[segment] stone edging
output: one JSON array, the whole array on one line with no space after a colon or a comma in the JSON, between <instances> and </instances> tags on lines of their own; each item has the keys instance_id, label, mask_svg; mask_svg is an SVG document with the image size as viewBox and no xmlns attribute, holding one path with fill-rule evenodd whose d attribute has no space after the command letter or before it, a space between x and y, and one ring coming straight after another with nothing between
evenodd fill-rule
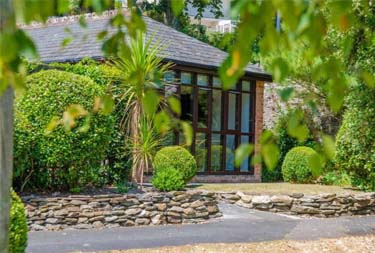
<instances>
[{"instance_id":1,"label":"stone edging","mask_svg":"<svg viewBox=\"0 0 375 253\"><path fill-rule=\"evenodd\" d=\"M146 225L178 224L183 223L196 223L204 221L208 219L222 216L217 206L215 193L211 192L195 191L174 191L176 192L162 193L155 192L140 194L118 194L96 195L73 195L66 197L40 197L30 196L22 197L26 209L28 225L30 231L59 230L67 228L74 228L79 229L109 227Z\"/></svg>"},{"instance_id":2,"label":"stone edging","mask_svg":"<svg viewBox=\"0 0 375 253\"><path fill-rule=\"evenodd\" d=\"M350 194L331 194L305 195L301 193L297 193L288 195L259 195L241 192L229 192L217 193L217 198L229 203L238 205L246 208L295 215L322 217L331 217L349 215L360 215L375 214L375 192L370 193Z\"/></svg>"}]
</instances>

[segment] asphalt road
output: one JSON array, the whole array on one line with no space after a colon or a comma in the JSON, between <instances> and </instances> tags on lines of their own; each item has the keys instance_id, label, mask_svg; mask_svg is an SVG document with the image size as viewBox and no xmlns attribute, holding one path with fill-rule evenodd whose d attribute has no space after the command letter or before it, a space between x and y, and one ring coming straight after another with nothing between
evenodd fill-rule
<instances>
[{"instance_id":1,"label":"asphalt road","mask_svg":"<svg viewBox=\"0 0 375 253\"><path fill-rule=\"evenodd\" d=\"M30 232L27 252L36 253L85 252L108 250L156 247L203 243L218 243L253 242L283 239L290 239L303 240L336 237L352 235L375 234L375 216L353 217L344 217L324 219L310 218L299 218L251 210L223 203L220 208L224 215L222 218L216 219L204 224L171 225L161 226L128 227L108 229L70 230L55 232Z\"/></svg>"}]
</instances>

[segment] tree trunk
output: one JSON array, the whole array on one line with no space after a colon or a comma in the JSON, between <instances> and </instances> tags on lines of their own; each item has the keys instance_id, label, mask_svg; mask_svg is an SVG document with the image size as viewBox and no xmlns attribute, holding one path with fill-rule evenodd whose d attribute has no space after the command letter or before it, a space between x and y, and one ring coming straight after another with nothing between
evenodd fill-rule
<instances>
[{"instance_id":1,"label":"tree trunk","mask_svg":"<svg viewBox=\"0 0 375 253\"><path fill-rule=\"evenodd\" d=\"M0 96L0 253L7 253L9 249L8 250L9 229L10 221L9 217L10 209L10 195L11 181L13 169L13 89L9 86L6 91Z\"/></svg>"},{"instance_id":2,"label":"tree trunk","mask_svg":"<svg viewBox=\"0 0 375 253\"><path fill-rule=\"evenodd\" d=\"M132 113L133 113L132 118L131 127L131 131L133 150L132 175L132 182L137 184L142 182L143 176L141 171L142 171L138 156L136 153L137 145L139 145L139 137L140 139L139 127L141 111L141 104L137 102Z\"/></svg>"}]
</instances>

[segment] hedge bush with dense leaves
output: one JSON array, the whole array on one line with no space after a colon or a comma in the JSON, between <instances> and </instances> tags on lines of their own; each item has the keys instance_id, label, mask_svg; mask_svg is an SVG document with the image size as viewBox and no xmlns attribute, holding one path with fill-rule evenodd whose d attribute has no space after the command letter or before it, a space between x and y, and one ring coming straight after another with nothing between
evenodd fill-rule
<instances>
[{"instance_id":1,"label":"hedge bush with dense leaves","mask_svg":"<svg viewBox=\"0 0 375 253\"><path fill-rule=\"evenodd\" d=\"M283 177L285 182L302 183L308 183L317 178L322 174L322 164L321 159L318 153L311 148L302 146L300 147L296 147L290 150L285 157L282 167L282 171Z\"/></svg>"},{"instance_id":2,"label":"hedge bush with dense leaves","mask_svg":"<svg viewBox=\"0 0 375 253\"><path fill-rule=\"evenodd\" d=\"M15 186L32 188L56 190L63 189L76 189L87 186L98 186L105 183L102 174L106 172L101 165L113 134L114 120L113 116L107 116L99 114L94 114L90 117L78 120L76 127L67 132L60 124L50 133L46 135L46 128L53 117L60 117L70 104L78 104L88 111L92 109L95 98L104 94L104 88L94 82L90 78L58 70L44 70L27 77L27 93L17 98L15 106L15 182ZM90 126L86 132L81 127L85 125L85 120L90 120Z\"/></svg>"},{"instance_id":3,"label":"hedge bush with dense leaves","mask_svg":"<svg viewBox=\"0 0 375 253\"><path fill-rule=\"evenodd\" d=\"M108 168L106 175L108 183L113 183L118 184L128 180L131 170L130 146L125 141L124 133L121 128L121 122L123 119L123 112L121 103L125 103L118 100L116 94L113 94L115 98L115 103L116 105L112 114L115 118L115 122L113 134L107 151L105 160L106 160ZM84 58L79 62L74 64L66 63L53 63L48 66L72 73L88 77L92 79L96 83L109 90L118 83L120 73L117 69L103 62L97 62L89 58Z\"/></svg>"},{"instance_id":4,"label":"hedge bush with dense leaves","mask_svg":"<svg viewBox=\"0 0 375 253\"><path fill-rule=\"evenodd\" d=\"M10 226L9 249L9 253L21 253L25 252L27 244L27 234L28 230L24 206L21 200L17 194L12 190L11 195L11 199L10 222Z\"/></svg>"},{"instance_id":5,"label":"hedge bush with dense leaves","mask_svg":"<svg viewBox=\"0 0 375 253\"><path fill-rule=\"evenodd\" d=\"M152 183L155 188L161 191L171 191L182 190L185 186L186 184L184 180L182 172L180 170L173 168L166 167L166 168L160 170L155 173L152 179Z\"/></svg>"},{"instance_id":6,"label":"hedge bush with dense leaves","mask_svg":"<svg viewBox=\"0 0 375 253\"><path fill-rule=\"evenodd\" d=\"M154 158L153 164L154 170L154 174L158 174L161 171L167 169L172 168L176 169L182 173L184 182L186 183L190 181L195 175L197 171L197 165L196 161L189 151L182 147L178 146L171 146L169 147L165 147L158 151Z\"/></svg>"},{"instance_id":7,"label":"hedge bush with dense leaves","mask_svg":"<svg viewBox=\"0 0 375 253\"><path fill-rule=\"evenodd\" d=\"M348 96L346 103L346 109L343 117L343 121L336 138L336 147L335 160L337 168L347 172L352 178L352 184L366 190L375 190L375 98L375 90L367 87L360 86L353 89Z\"/></svg>"}]
</instances>

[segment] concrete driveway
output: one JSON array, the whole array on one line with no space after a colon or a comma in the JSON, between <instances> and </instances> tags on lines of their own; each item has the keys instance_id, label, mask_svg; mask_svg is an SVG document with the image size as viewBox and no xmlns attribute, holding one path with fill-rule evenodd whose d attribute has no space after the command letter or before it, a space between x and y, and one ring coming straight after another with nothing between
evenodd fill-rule
<instances>
[{"instance_id":1,"label":"concrete driveway","mask_svg":"<svg viewBox=\"0 0 375 253\"><path fill-rule=\"evenodd\" d=\"M375 216L330 218L326 219L292 217L271 213L257 211L226 204L221 204L220 209L223 213L223 217L204 224L172 225L161 226L129 227L95 230L68 230L56 232L30 232L27 252L34 253L54 253L78 251L85 251L90 252L94 251L169 246L203 243L219 243L253 242L286 239L312 239L344 236L349 235L375 234Z\"/></svg>"}]
</instances>

